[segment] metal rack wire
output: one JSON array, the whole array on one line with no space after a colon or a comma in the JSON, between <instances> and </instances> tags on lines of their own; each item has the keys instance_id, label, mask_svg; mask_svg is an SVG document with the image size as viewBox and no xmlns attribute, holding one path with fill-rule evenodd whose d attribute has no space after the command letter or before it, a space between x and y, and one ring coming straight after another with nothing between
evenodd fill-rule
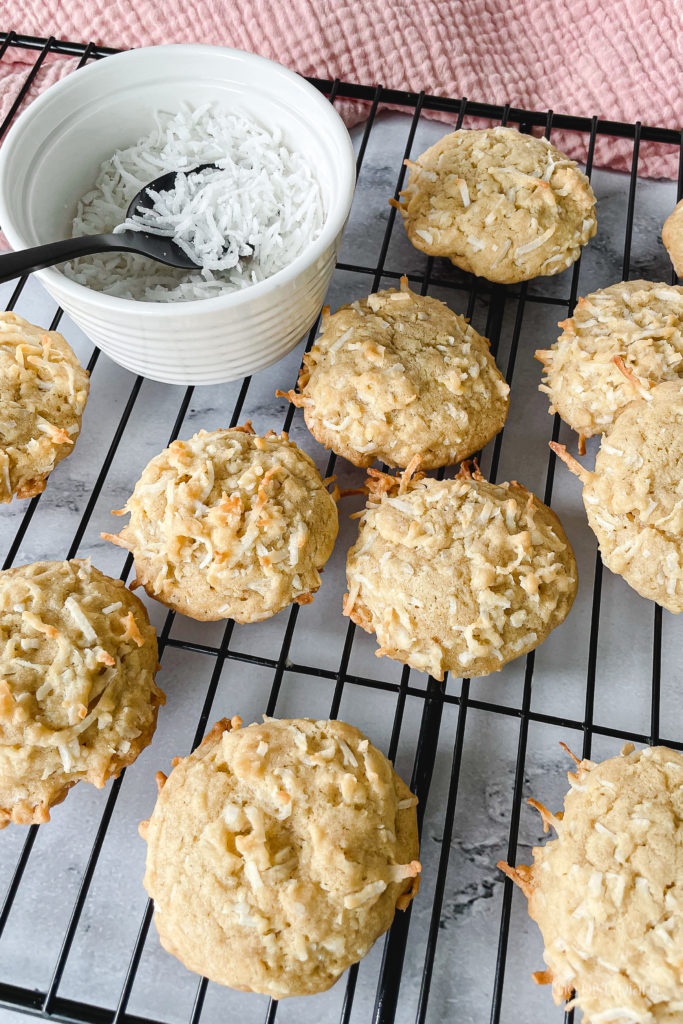
<instances>
[{"instance_id":1,"label":"metal rack wire","mask_svg":"<svg viewBox=\"0 0 683 1024\"><path fill-rule=\"evenodd\" d=\"M337 669L295 662L290 657L299 608L295 604L289 614L278 657L247 653L232 647L234 623L228 622L217 645L172 636L174 613L168 613L159 634L160 658L169 647L213 657L213 668L197 721L193 746L200 741L211 719L212 706L225 663L232 661L266 670L272 676L265 712L274 715L286 672L332 683L331 718L337 715L347 686L385 691L396 697L388 756L395 758L409 698L422 705L410 787L419 796L420 824L428 801L444 709L455 707L457 714L450 760L450 778L443 816L443 837L432 898L416 1017L417 1024L427 1021L442 909L447 889L450 842L453 835L468 717L478 710L518 722L517 750L506 859L516 861L530 723L543 723L582 736L582 755L590 756L594 735L645 743L661 742L683 750L681 739L660 735L660 699L662 664L662 612L653 605L650 728L648 733L628 731L593 721L602 589L602 563L596 554L583 718L568 718L532 709L535 652L526 657L522 697L517 704L477 698L465 678L458 693L448 692L447 684L430 678L423 687L412 682L409 668L402 668L398 682L353 673L350 669L356 627L349 622ZM482 117L501 124L514 123L524 132L540 127L549 139L556 129L581 133L588 141L587 173L591 173L597 138L606 134L632 140L633 147L622 267L624 280L629 276L640 141L676 145L681 151L678 195L683 194L683 140L680 133L667 129L493 106L481 103L315 79L312 83L334 103L338 99L363 100L369 109L356 160L360 171L380 105L392 104L413 116L403 156L410 157L420 119L426 110L449 114L459 127L465 118ZM129 1002L153 914L148 901L131 952L116 1005L98 1005L61 996L60 987L123 781L123 775L110 787L91 847L48 986L15 985L10 978L0 978L0 1006L75 1024L142 1024L142 1018L129 1011ZM580 263L574 265L568 297L544 292L538 282L507 288L473 279L427 258L422 274L412 275L424 295L432 286L465 292L468 317L484 291L488 304L486 330L494 356L498 350L504 313L514 307L514 325L507 355L506 380L513 381L526 305L532 303L573 310L578 294ZM54 55L79 58L79 66L117 52L103 47L10 34L0 34L0 61L12 47L37 54L0 128L2 138L45 61ZM384 941L372 1017L376 1024L393 1022L398 1005L411 913L400 914ZM76 557L144 381L136 377L68 550L54 552L54 557ZM511 921L512 887L508 879L503 884L495 975L490 1012L491 1024L498 1024L501 1015ZM399 278L401 270L386 266L397 212L390 210L377 261L372 267L340 261L337 269L365 276L368 291L376 290L382 280ZM0 941L21 886L40 830L30 827L9 878L0 910ZM2 568L13 564L41 500L40 494L28 502ZM348 971L340 1019L345 1024L353 1018L358 965ZM169 440L178 436L194 395L191 387L184 391ZM193 1024L200 1021L207 990L205 979L198 983L189 1020ZM229 424L239 423L250 385L249 377L240 386ZM553 491L555 461L549 452L543 501L550 503ZM503 434L492 443L489 478L496 479ZM275 1022L279 1006L272 1000L266 1010L266 1024ZM17 303L27 280L19 280L8 307ZM395 185L395 197L403 185L405 171L401 164ZM288 431L296 411L290 407L281 428ZM94 371L100 354L95 349L87 369ZM558 439L560 423L554 416L551 439ZM133 559L127 557L121 576L127 579ZM49 327L57 328L62 314L59 310ZM327 476L334 470L335 455L328 460ZM317 323L307 341L312 344Z\"/></svg>"}]
</instances>

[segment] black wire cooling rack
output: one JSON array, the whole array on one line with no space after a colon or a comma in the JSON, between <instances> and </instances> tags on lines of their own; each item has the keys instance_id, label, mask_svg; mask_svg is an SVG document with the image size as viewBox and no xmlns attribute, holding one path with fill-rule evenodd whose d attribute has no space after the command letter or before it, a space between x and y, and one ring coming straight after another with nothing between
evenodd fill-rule
<instances>
[{"instance_id":1,"label":"black wire cooling rack","mask_svg":"<svg viewBox=\"0 0 683 1024\"><path fill-rule=\"evenodd\" d=\"M393 1022L405 999L401 986L406 970L420 960L411 1016L418 1023L439 1019L460 1020L458 1004L465 988L454 965L452 1013L429 1006L445 906L449 897L450 863L458 803L465 774L463 753L473 718L480 713L516 729L511 770L512 791L505 819L507 846L489 853L517 862L531 726L553 726L585 756L590 756L594 737L645 743L661 742L683 750L683 742L660 727L663 668L662 609L646 604L650 649L649 728L635 731L594 721L603 584L602 562L591 548L594 567L587 635L582 716L569 717L536 709L531 702L537 651L526 656L513 698L496 700L465 678L455 686L413 673L405 666L363 675L353 670L354 624L347 624L337 667L331 668L296 660L301 647L294 644L297 621L304 613L296 606L282 616L285 623L276 656L246 651L234 644L235 626L231 621L213 644L174 633L174 613L166 614L159 628L160 656L174 650L211 659L212 666L191 745L197 745L217 711L212 707L226 664L267 677L263 711L272 716L288 680L296 678L312 689L325 683L333 694L326 713L335 718L350 686L357 706L374 692L393 702L387 756L395 759L408 720L411 724L412 789L419 797L420 826L429 802L445 713L452 716L447 760L437 766L443 801L430 812L441 827L432 870L418 899L425 900L423 936L414 942L410 910L400 915L374 955L373 999L361 1007L356 999L360 965L349 969L334 1017L343 1023L371 1018L377 1024ZM104 844L117 812L123 775L100 797L92 829L72 839L89 850L70 889L74 897L49 979L16 981L11 972L0 969L0 1006L59 1021L98 1024L158 1024L153 1014L140 1015L131 1009L131 997L151 925L152 909L148 902L121 969L118 995L106 1005L60 993L83 922ZM380 107L388 103L412 117L403 156L410 157L420 121L427 111L448 115L457 128L475 118L518 125L521 131L576 132L586 141L586 173L591 173L597 141L604 135L631 141L632 151L621 270L624 279L629 278L640 144L647 141L680 151L678 195L683 194L683 140L679 132L667 129L546 113L340 82L313 79L313 84L333 102L344 99L367 102L367 116L356 157L359 173ZM527 308L541 304L554 314L573 311L579 288L580 263L554 283L546 279L509 288L474 279L441 262L425 258L410 279L425 293L436 288L461 293L453 304L471 317L478 302L486 311L485 333L497 355L504 322L510 325L505 376L512 383ZM79 66L117 52L104 47L10 34L0 34L0 60L17 47L37 54L0 128L3 136L46 61L77 57ZM75 535L67 551L57 537L51 558L77 556L143 385L142 377L132 383L91 490L76 511ZM501 880L495 895L499 901L494 973L487 987L490 1022L519 1019L516 1013L503 1013L503 993L509 959L513 896L511 882ZM0 910L0 947L30 871L40 830L35 825L21 834ZM336 272L357 275L364 294L401 275L403 266L388 266L396 213L387 212L379 253L375 263L339 262ZM14 563L43 497L38 495L23 509L8 549L3 569ZM249 997L250 1019L271 1023L283 1013L275 1002ZM248 377L237 387L229 425L236 425L243 418L251 381ZM188 1020L197 1024L205 1007L208 983L202 979L193 992ZM228 990L220 990L220 1020L247 1019ZM169 441L181 431L193 401L194 388L184 390ZM497 478L503 433L488 448L488 478ZM548 453L542 500L549 504L553 495L555 461ZM680 680L680 668L665 661L668 688ZM15 307L27 283L25 278L18 282L8 305ZM288 407L282 428L289 431L298 413ZM108 953L93 931L90 941L99 957ZM395 197L403 184L405 168L396 167ZM552 420L552 440L561 435L558 416ZM93 373L100 354L95 348L87 368ZM132 563L128 556L120 576L127 579ZM317 1020L334 1019L327 1005ZM49 327L57 328L62 315L59 309ZM169 404L181 390L168 388ZM327 475L334 471L334 455L328 460Z\"/></svg>"}]
</instances>

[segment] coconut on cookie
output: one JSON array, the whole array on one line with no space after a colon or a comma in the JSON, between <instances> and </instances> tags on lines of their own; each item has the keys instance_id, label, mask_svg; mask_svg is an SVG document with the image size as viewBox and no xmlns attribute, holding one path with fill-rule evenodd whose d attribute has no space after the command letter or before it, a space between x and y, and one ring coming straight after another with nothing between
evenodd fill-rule
<instances>
[{"instance_id":1,"label":"coconut on cookie","mask_svg":"<svg viewBox=\"0 0 683 1024\"><path fill-rule=\"evenodd\" d=\"M683 381L670 381L651 387L634 377L617 356L617 363L630 378L632 388L642 393L622 409L601 442L592 473L568 454L564 445L551 442L551 447L583 484L583 499L590 527L597 537L603 562L611 571L621 575L636 592L674 613L683 612Z\"/></svg>"},{"instance_id":2,"label":"coconut on cookie","mask_svg":"<svg viewBox=\"0 0 683 1024\"><path fill-rule=\"evenodd\" d=\"M210 432L200 431L187 441L176 441L148 463L124 508L115 514L130 514L130 521L118 535L102 534L104 538L133 552L138 583L143 585L148 594L173 609L198 620L234 619L242 624L268 618L294 602L309 603L321 583L320 572L331 554L338 528L336 503L312 460L283 434L259 437L247 426Z\"/></svg>"},{"instance_id":3,"label":"coconut on cookie","mask_svg":"<svg viewBox=\"0 0 683 1024\"><path fill-rule=\"evenodd\" d=\"M581 1009L584 1024L640 1022L671 1024L680 1020L683 1012L683 975L680 968L683 938L683 754L662 746L635 750L629 743L620 755L599 763L574 757L577 769L568 775L571 788L564 801L564 813L553 814L535 800L530 801L542 814L545 832L550 825L558 837L533 850L533 863L512 868L503 861L498 866L521 888L528 901L529 914L542 931L546 969L531 975L537 984L551 984L555 1003L572 998L566 1009Z\"/></svg>"},{"instance_id":4,"label":"coconut on cookie","mask_svg":"<svg viewBox=\"0 0 683 1024\"><path fill-rule=\"evenodd\" d=\"M676 275L680 278L683 274L683 199L676 206L665 222L662 229L662 241L670 256Z\"/></svg>"},{"instance_id":5,"label":"coconut on cookie","mask_svg":"<svg viewBox=\"0 0 683 1024\"><path fill-rule=\"evenodd\" d=\"M393 920L396 909L406 909L416 892L420 870L415 798L388 761L357 729L341 721L283 720L268 719L243 728L238 717L219 721L191 755L176 759L168 779L159 772L160 792L151 817L139 829L148 844L144 885L154 901L155 921L162 945L190 969L226 986L282 998L327 990L350 965L360 960Z\"/></svg>"},{"instance_id":6,"label":"coconut on cookie","mask_svg":"<svg viewBox=\"0 0 683 1024\"><path fill-rule=\"evenodd\" d=\"M579 436L582 450L584 439L609 430L618 412L638 395L631 378L619 371L614 358L620 358L629 372L654 384L683 378L683 288L644 280L635 280L615 284L580 298L572 317L559 323L564 332L550 349L538 350L535 354L544 367L544 379L538 389L550 395L550 413L556 412Z\"/></svg>"},{"instance_id":7,"label":"coconut on cookie","mask_svg":"<svg viewBox=\"0 0 683 1024\"><path fill-rule=\"evenodd\" d=\"M88 398L90 378L61 334L34 326L13 312L2 312L0 316L0 503L9 502L13 497L28 498L44 491L47 478L58 463L70 454L80 431L82 415Z\"/></svg>"},{"instance_id":8,"label":"coconut on cookie","mask_svg":"<svg viewBox=\"0 0 683 1024\"><path fill-rule=\"evenodd\" d=\"M479 130L458 130L443 137L409 165L409 180L397 205L412 245L429 255L445 257L462 269L494 282L511 283L559 273L578 259L582 247L596 232L595 198L588 179L573 162L544 139L538 139L504 126Z\"/></svg>"},{"instance_id":9,"label":"coconut on cookie","mask_svg":"<svg viewBox=\"0 0 683 1024\"><path fill-rule=\"evenodd\" d=\"M86 561L77 559L60 562L40 562L0 571L0 829L12 822L24 825L49 821L49 808L63 800L71 786L83 779L101 788L109 778L118 776L150 742L156 726L158 708L165 698L153 680L158 667L156 636L143 604L120 580L107 577Z\"/></svg>"},{"instance_id":10,"label":"coconut on cookie","mask_svg":"<svg viewBox=\"0 0 683 1024\"><path fill-rule=\"evenodd\" d=\"M366 631L375 633L380 646L378 652L442 680L446 671L469 677L486 675L538 646L569 612L577 589L577 567L571 547L556 514L519 483L491 484L465 463L455 479L438 480L412 474L413 466L399 478L369 470L367 507L361 515L358 538L347 556L347 592L343 612Z\"/></svg>"},{"instance_id":11,"label":"coconut on cookie","mask_svg":"<svg viewBox=\"0 0 683 1024\"><path fill-rule=\"evenodd\" d=\"M475 453L503 428L509 406L509 388L489 351L489 342L439 300L414 293L403 276L398 290L391 288L345 305L329 317L329 309L323 314L322 333L304 359L297 391L286 393L291 402L303 408L306 424L316 440L359 467L368 467L376 458L392 467L406 468L416 455L425 469L457 463Z\"/></svg>"}]
</instances>

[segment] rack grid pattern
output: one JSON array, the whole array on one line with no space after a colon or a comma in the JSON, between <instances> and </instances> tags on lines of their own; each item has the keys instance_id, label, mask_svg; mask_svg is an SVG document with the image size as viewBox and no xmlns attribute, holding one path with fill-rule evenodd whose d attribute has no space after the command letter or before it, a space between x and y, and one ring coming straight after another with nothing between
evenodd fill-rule
<instances>
[{"instance_id":1,"label":"rack grid pattern","mask_svg":"<svg viewBox=\"0 0 683 1024\"><path fill-rule=\"evenodd\" d=\"M661 742L683 750L682 740L667 736L659 719L662 663L662 610L653 605L650 724L649 733L630 732L593 721L602 584L602 563L596 554L583 718L566 718L533 710L531 700L535 653L527 655L522 698L517 706L478 699L466 678L457 693L447 692L446 683L430 678L424 687L413 684L409 668L397 669L398 683L350 672L355 626L349 622L337 670L292 662L290 654L299 608L291 608L277 658L239 652L231 646L234 623L227 622L221 642L214 646L171 636L174 614L168 613L159 635L160 656L166 648L179 648L213 657L214 667L196 726L193 746L201 740L211 719L212 705L224 664L232 660L261 668L273 676L265 714L274 714L286 670L309 679L322 678L334 684L329 716L337 716L346 685L384 690L396 695L388 757L395 758L407 700L415 697L422 705L411 784L424 814L434 769L436 750L444 708L453 705L457 711L447 802L443 813L443 838L434 890L416 1019L421 1024L427 1019L442 907L446 891L450 840L453 834L468 714L473 710L511 717L519 725L507 854L510 864L516 861L529 726L536 722L558 727L582 738L582 756L590 756L594 735L643 743ZM313 84L333 102L344 99L367 102L367 116L356 162L360 170L380 105L390 104L412 115L404 156L409 158L421 116L428 110L450 115L457 128L469 117L485 118L500 124L515 123L524 132L541 129L549 139L555 129L582 133L587 142L587 174L591 173L596 141L601 136L617 136L633 142L622 268L624 280L629 277L639 149L642 142L664 143L680 148L678 195L683 194L683 138L680 131L519 109L342 82L312 79ZM91 847L49 986L41 990L15 985L10 978L0 978L0 1006L72 1024L142 1024L142 1018L129 1012L128 1004L153 913L149 901L131 952L117 1006L101 1006L60 996L61 982L124 776L111 785ZM543 293L542 280L507 288L476 280L428 258L422 275L411 275L425 295L431 286L466 292L468 317L481 290L488 290L487 336L496 355L506 303L517 307L506 369L508 383L513 379L526 303L539 303L573 312L578 292L580 262L574 264L568 297ZM0 61L12 47L34 52L36 57L0 128L0 138L5 134L46 59L54 55L79 58L79 66L117 52L100 46L22 36L12 32L0 34ZM385 938L372 1018L378 1024L393 1022L397 1007L411 914L400 914ZM65 558L76 557L143 382L139 376L135 381ZM504 884L490 1021L499 1024L510 930L512 886L507 879ZM382 279L398 279L400 272L386 266L396 215L393 208L388 218L377 262L372 266L340 262L337 269L366 276L369 291L377 289ZM0 939L13 907L38 834L38 826L29 828L0 905ZM40 501L40 494L28 502L2 568L12 566ZM358 965L348 971L341 1015L342 1024L351 1021ZM184 391L169 441L179 435L194 393L191 387ZM196 991L189 1024L200 1021L208 983L202 979ZM250 383L249 377L241 384L229 425L239 423ZM555 457L549 452L543 500L549 504L553 492ZM503 433L493 441L489 477L496 478ZM278 1004L271 1000L265 1018L267 1024L277 1020ZM27 281L20 279L8 305L13 309ZM296 411L290 406L281 428L288 431ZM395 198L403 184L405 170L401 165L395 185ZM560 424L556 415L552 422L552 440L558 439ZM133 561L128 555L121 576L127 579ZM94 371L99 354L95 349L87 369ZM56 329L62 314L58 310L49 328ZM334 471L335 455L328 460L327 476ZM307 339L311 346L317 323Z\"/></svg>"}]
</instances>

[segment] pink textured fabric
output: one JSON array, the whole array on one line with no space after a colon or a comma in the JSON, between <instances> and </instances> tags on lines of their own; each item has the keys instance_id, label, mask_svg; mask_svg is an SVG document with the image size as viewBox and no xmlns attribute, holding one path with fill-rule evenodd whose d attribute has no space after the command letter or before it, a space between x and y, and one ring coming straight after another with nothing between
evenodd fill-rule
<instances>
[{"instance_id":1,"label":"pink textured fabric","mask_svg":"<svg viewBox=\"0 0 683 1024\"><path fill-rule=\"evenodd\" d=\"M683 51L683 4L674 0L532 0L284 0L2 0L3 26L25 34L83 41L119 48L175 42L197 42L235 46L279 61L303 74L418 91L523 107L680 128L683 124L683 91L680 86L680 56ZM35 52L10 47L0 65L0 117L5 117L35 58ZM678 154L674 147L644 143L640 151L639 174L674 177L678 171ZM598 139L595 164L629 171L633 149L629 140ZM76 60L49 56L37 77L28 100L75 66ZM558 134L552 140L578 159L585 155L585 141L571 134ZM341 109L349 125L363 119L366 107L350 102Z\"/></svg>"}]
</instances>

